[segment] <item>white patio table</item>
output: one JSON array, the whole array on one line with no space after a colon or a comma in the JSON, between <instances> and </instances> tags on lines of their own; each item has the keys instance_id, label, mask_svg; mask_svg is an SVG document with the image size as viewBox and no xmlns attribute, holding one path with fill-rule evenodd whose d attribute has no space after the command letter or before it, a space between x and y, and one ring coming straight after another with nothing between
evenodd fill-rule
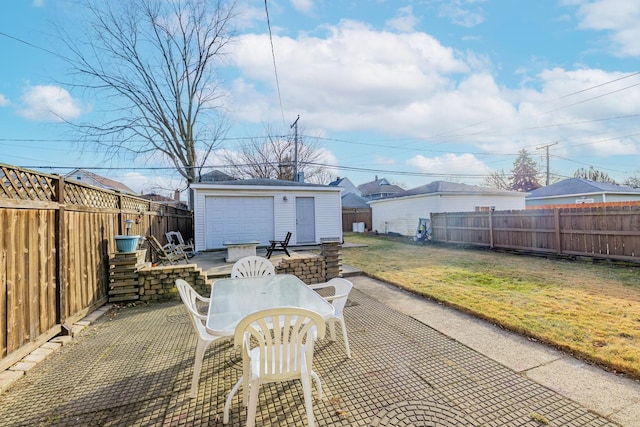
<instances>
[{"instance_id":1,"label":"white patio table","mask_svg":"<svg viewBox=\"0 0 640 427\"><path fill-rule=\"evenodd\" d=\"M233 336L237 324L246 316L257 311L275 307L286 306L304 308L316 312L326 319L333 315L334 311L333 305L328 302L294 275L280 274L281 275L241 278L229 278L217 280L212 287L211 295L206 324L207 331L211 334L222 336Z\"/></svg>"}]
</instances>

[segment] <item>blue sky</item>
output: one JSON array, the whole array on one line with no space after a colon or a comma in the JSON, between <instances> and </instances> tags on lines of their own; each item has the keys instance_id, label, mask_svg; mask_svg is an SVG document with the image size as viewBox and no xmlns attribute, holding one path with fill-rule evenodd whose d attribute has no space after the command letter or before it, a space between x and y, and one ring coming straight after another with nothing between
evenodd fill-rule
<instances>
[{"instance_id":1,"label":"blue sky","mask_svg":"<svg viewBox=\"0 0 640 427\"><path fill-rule=\"evenodd\" d=\"M640 3L636 0L412 0L291 0L267 1L280 91L278 95L263 1L239 1L238 39L229 64L221 72L232 127L221 150L237 150L237 138L264 135L265 125L286 130L299 114L305 135L318 137L318 147L333 176L349 177L356 185L383 176L407 189L441 179L478 185L492 170L510 170L519 149L526 148L545 170L544 145L549 145L551 174L569 178L577 169L592 166L620 181L640 174L637 158L640 145L640 55ZM73 92L60 83L70 78L62 60L48 51L58 51L51 22L71 22L79 17L72 0L14 0L0 5L0 51L4 60L0 72L0 163L42 168L49 173L66 173L70 167L82 167L127 184L136 191L170 193L170 189L184 187L176 173L149 168L167 165L149 163L149 159L107 159L92 149L80 150L70 130L50 114L52 110L72 121L89 120L102 101L86 93ZM219 156L212 156L212 167L220 163Z\"/></svg>"}]
</instances>

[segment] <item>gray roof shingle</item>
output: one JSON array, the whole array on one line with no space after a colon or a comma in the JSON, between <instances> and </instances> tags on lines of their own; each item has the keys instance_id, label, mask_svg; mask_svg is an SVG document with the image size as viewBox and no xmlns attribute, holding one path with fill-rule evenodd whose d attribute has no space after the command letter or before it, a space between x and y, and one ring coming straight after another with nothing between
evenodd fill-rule
<instances>
[{"instance_id":1,"label":"gray roof shingle","mask_svg":"<svg viewBox=\"0 0 640 427\"><path fill-rule=\"evenodd\" d=\"M640 194L640 189L612 184L593 181L581 178L569 178L547 186L537 189L529 193L528 198L533 198L559 196L566 196L576 194L603 193L611 193Z\"/></svg>"}]
</instances>

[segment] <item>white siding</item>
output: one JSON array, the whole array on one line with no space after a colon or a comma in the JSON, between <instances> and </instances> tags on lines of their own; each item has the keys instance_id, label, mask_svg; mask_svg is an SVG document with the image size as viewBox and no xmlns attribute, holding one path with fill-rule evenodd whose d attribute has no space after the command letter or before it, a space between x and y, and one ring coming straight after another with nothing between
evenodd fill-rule
<instances>
[{"instance_id":1,"label":"white siding","mask_svg":"<svg viewBox=\"0 0 640 427\"><path fill-rule=\"evenodd\" d=\"M340 188L330 187L331 188L321 187L314 189L295 190L288 187L263 187L255 189L232 187L211 189L202 183L194 187L194 235L197 252L213 248L207 246L207 239L211 240L211 236L207 236L207 208L206 197L269 197L273 199L273 235L270 239L283 239L288 231L293 233L290 244L297 245L296 232L296 197L313 197L315 201L315 211L316 243L320 243L321 238L337 238L342 239L341 208ZM217 240L224 239L224 236L216 236ZM260 215L260 212L253 212L254 215Z\"/></svg>"},{"instance_id":2,"label":"white siding","mask_svg":"<svg viewBox=\"0 0 640 427\"><path fill-rule=\"evenodd\" d=\"M316 195L315 210L316 208L316 234L318 241L323 238L338 238L342 241L342 219L341 200L340 193L333 194L329 193Z\"/></svg>"},{"instance_id":3,"label":"white siding","mask_svg":"<svg viewBox=\"0 0 640 427\"><path fill-rule=\"evenodd\" d=\"M415 196L381 200L370 203L372 210L372 230L382 233L397 233L408 236L414 236L417 227L419 218L429 218L431 213L444 212L473 212L478 207L489 207L494 206L496 210L516 210L525 209L525 193L521 194L505 195L439 194Z\"/></svg>"}]
</instances>

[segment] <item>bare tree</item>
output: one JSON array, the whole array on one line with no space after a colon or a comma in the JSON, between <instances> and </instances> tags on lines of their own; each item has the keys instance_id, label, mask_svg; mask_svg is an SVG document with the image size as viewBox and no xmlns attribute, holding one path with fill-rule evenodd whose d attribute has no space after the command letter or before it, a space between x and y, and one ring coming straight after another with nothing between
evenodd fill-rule
<instances>
[{"instance_id":1,"label":"bare tree","mask_svg":"<svg viewBox=\"0 0 640 427\"><path fill-rule=\"evenodd\" d=\"M511 190L511 183L509 178L503 169L500 170L492 172L489 176L484 179L483 186L487 187L492 188L504 190Z\"/></svg>"},{"instance_id":2,"label":"bare tree","mask_svg":"<svg viewBox=\"0 0 640 427\"><path fill-rule=\"evenodd\" d=\"M605 172L596 169L591 165L588 170L584 168L580 168L574 173L574 177L579 178L587 179L593 181L605 183L616 184L616 181L612 178Z\"/></svg>"},{"instance_id":3,"label":"bare tree","mask_svg":"<svg viewBox=\"0 0 640 427\"><path fill-rule=\"evenodd\" d=\"M188 183L194 182L210 154L227 130L222 107L222 91L219 87L215 72L222 63L234 38L230 27L235 16L235 2L217 0L77 0L81 6L84 29L80 38L72 29L65 31L60 27L59 35L67 51L64 55L68 60L73 74L77 79L67 84L73 87L90 91L102 108L104 116L100 123L72 123L87 141L102 146L110 156L122 154L160 156L168 160Z\"/></svg>"},{"instance_id":4,"label":"bare tree","mask_svg":"<svg viewBox=\"0 0 640 427\"><path fill-rule=\"evenodd\" d=\"M293 181L295 135L278 135L272 129L266 128L266 136L259 138L251 138L242 143L237 151L227 152L223 155L225 163L229 165L228 173L238 178L267 178ZM317 139L298 134L298 171L303 172L306 181L317 183L328 183L330 179L330 173L322 163L322 154L317 147Z\"/></svg>"},{"instance_id":5,"label":"bare tree","mask_svg":"<svg viewBox=\"0 0 640 427\"><path fill-rule=\"evenodd\" d=\"M636 175L627 178L623 183L623 185L628 186L634 188L640 188L640 176Z\"/></svg>"}]
</instances>

